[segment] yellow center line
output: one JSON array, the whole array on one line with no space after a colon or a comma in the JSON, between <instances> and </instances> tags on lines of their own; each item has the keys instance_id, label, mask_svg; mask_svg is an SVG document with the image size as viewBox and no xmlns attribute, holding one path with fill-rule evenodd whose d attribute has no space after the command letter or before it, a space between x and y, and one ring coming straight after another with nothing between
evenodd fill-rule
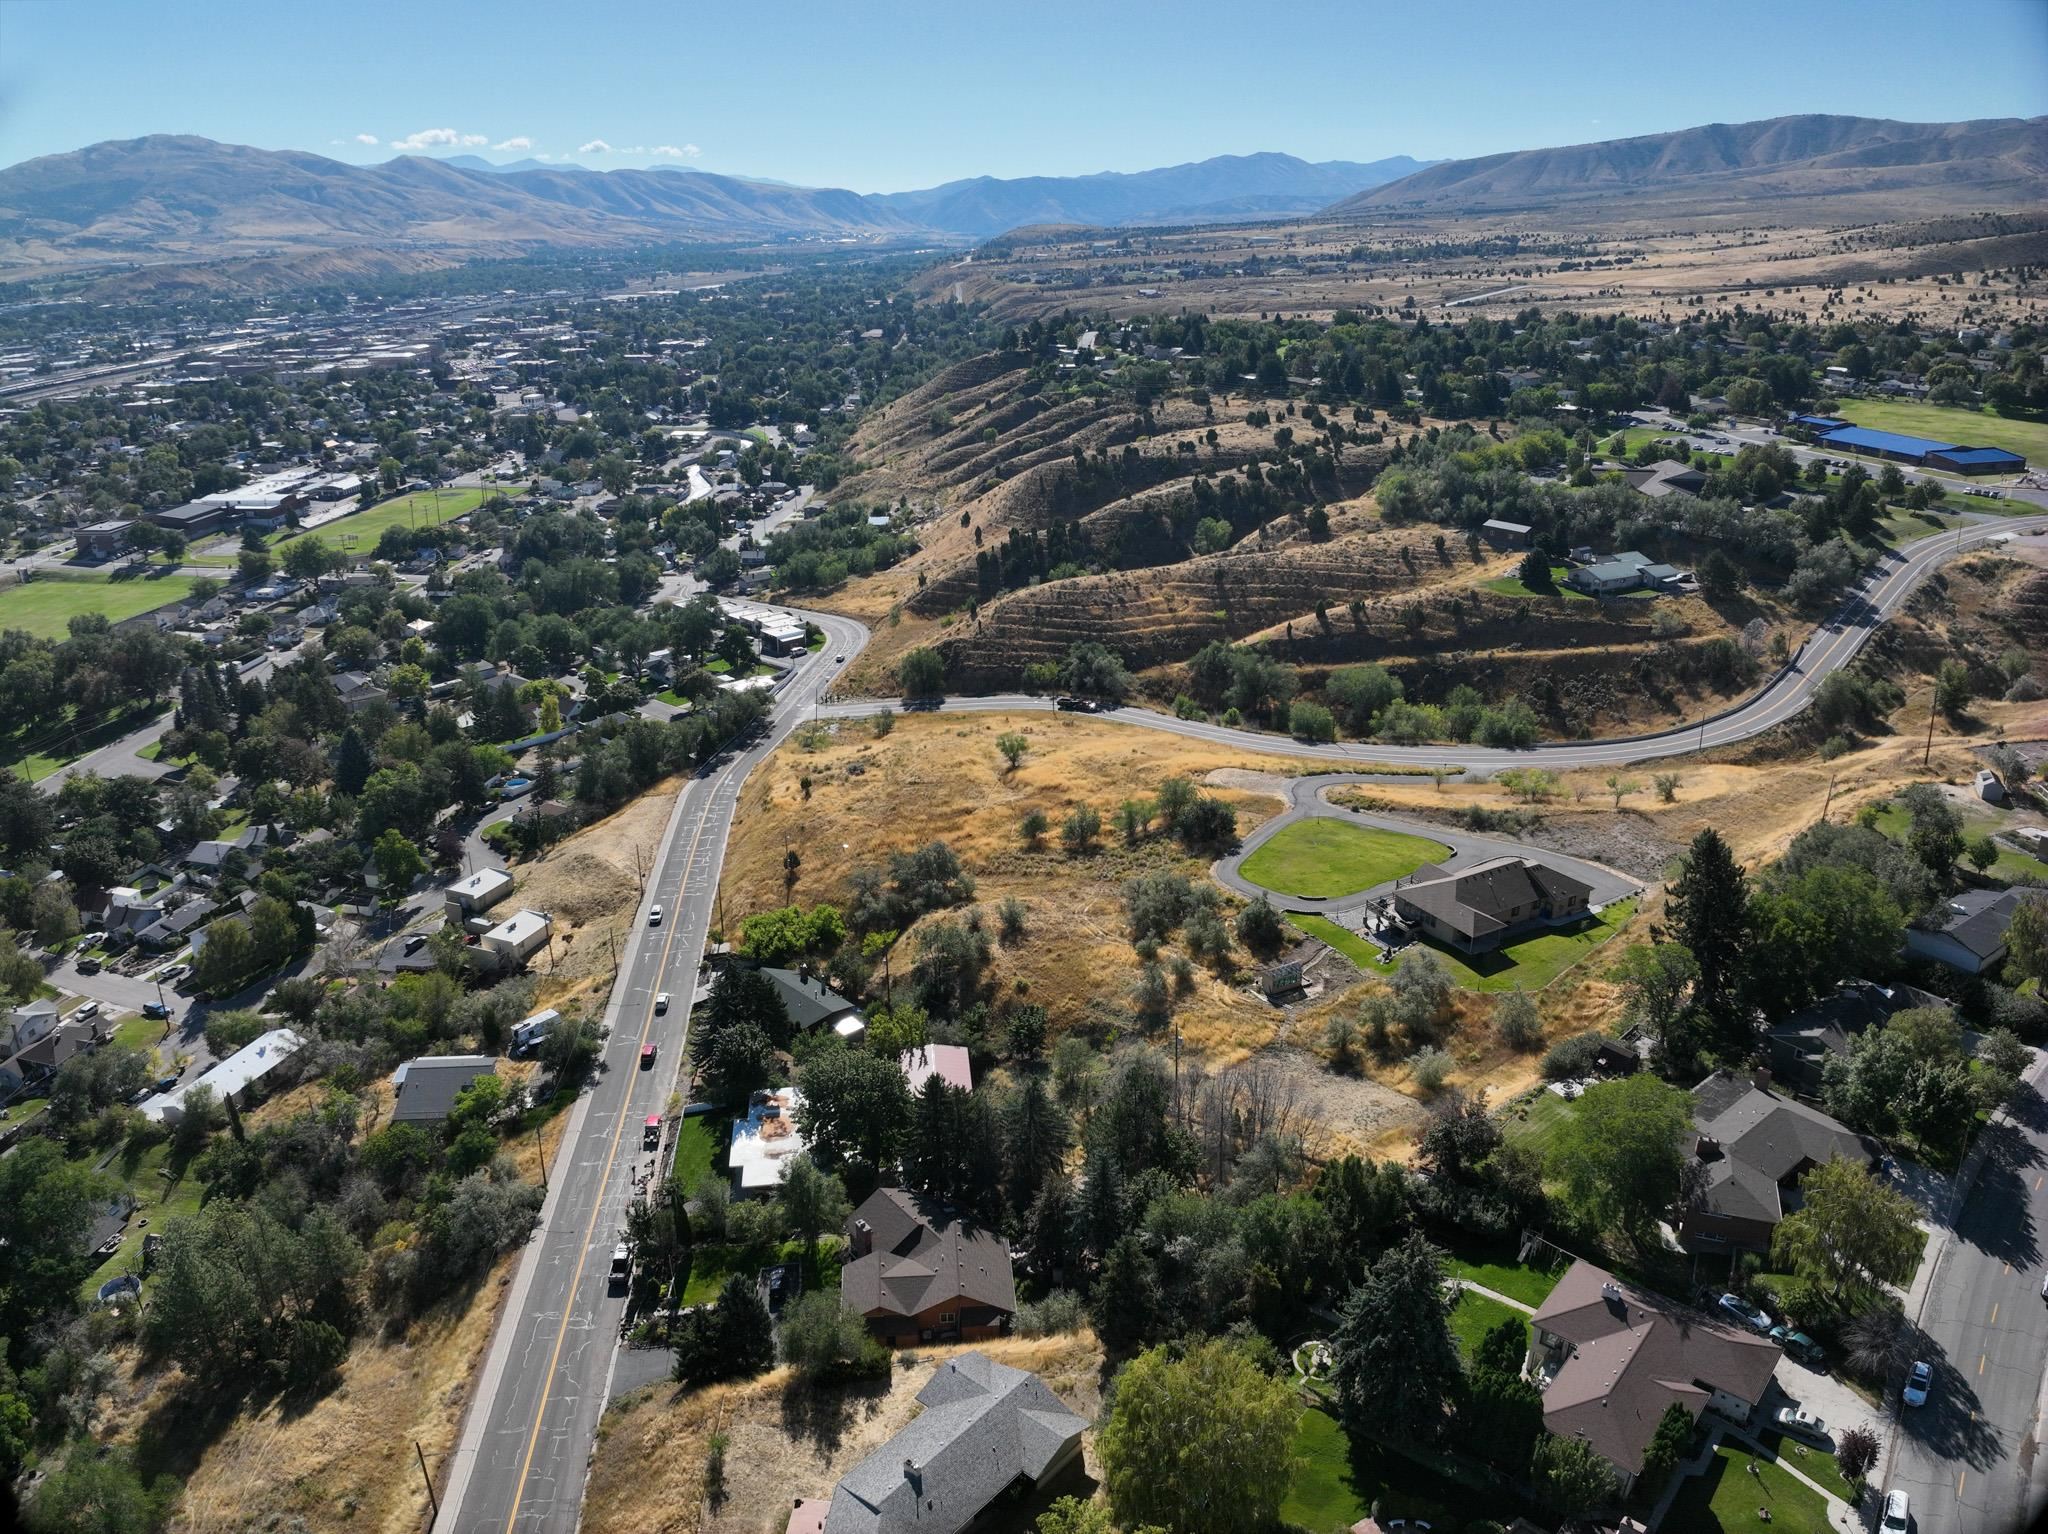
<instances>
[{"instance_id":1,"label":"yellow center line","mask_svg":"<svg viewBox=\"0 0 2048 1534\"><path fill-rule=\"evenodd\" d=\"M1983 1373L1988 1355L1981 1355L1977 1372L1980 1377Z\"/></svg>"},{"instance_id":2,"label":"yellow center line","mask_svg":"<svg viewBox=\"0 0 2048 1534\"><path fill-rule=\"evenodd\" d=\"M1962 1496L1964 1484L1966 1480L1967 1469L1959 1471L1957 1483L1956 1494L1959 1500Z\"/></svg>"},{"instance_id":3,"label":"yellow center line","mask_svg":"<svg viewBox=\"0 0 2048 1534\"><path fill-rule=\"evenodd\" d=\"M515 1488L514 1502L505 1527L508 1534L516 1527L531 1466L542 1427L552 1382L573 1313L574 1285L577 1277L572 1277L572 1289L569 1302L564 1304L527 1447ZM621 1103L597 1196L571 1273L579 1277L604 1206L604 1197L627 1123L631 1089L629 1084ZM715 788L707 797L707 803L683 866L685 881L694 860L716 798ZM665 973L674 941L681 928L680 922L670 925L657 974ZM639 1041L642 1050L647 1044L654 1018L652 995ZM615 985L624 982L622 976L615 978Z\"/></svg>"},{"instance_id":4,"label":"yellow center line","mask_svg":"<svg viewBox=\"0 0 2048 1534\"><path fill-rule=\"evenodd\" d=\"M1999 1309L1999 1303L1994 1301L1988 1324L1996 1325Z\"/></svg>"}]
</instances>

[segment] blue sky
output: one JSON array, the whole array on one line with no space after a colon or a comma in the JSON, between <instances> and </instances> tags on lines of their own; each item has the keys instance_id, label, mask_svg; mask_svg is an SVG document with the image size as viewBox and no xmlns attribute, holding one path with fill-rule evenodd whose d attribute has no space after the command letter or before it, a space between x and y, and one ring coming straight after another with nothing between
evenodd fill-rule
<instances>
[{"instance_id":1,"label":"blue sky","mask_svg":"<svg viewBox=\"0 0 2048 1534\"><path fill-rule=\"evenodd\" d=\"M1116 0L959 0L929 6L865 0L797 4L622 0L347 0L0 0L0 164L146 133L172 132L369 162L407 151L514 159L533 155L600 168L665 163L866 191L899 190L961 177L1136 170L1224 153L1281 150L1317 160L1457 157L1811 111L1929 120L2048 114L2048 0L1728 0L1715 4L1460 0L1120 3Z\"/></svg>"}]
</instances>

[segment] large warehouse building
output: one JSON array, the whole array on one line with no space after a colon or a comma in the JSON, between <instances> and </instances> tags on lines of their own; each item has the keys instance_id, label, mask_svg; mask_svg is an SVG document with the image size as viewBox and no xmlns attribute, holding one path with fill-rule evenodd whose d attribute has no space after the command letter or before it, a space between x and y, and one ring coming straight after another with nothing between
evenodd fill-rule
<instances>
[{"instance_id":1,"label":"large warehouse building","mask_svg":"<svg viewBox=\"0 0 2048 1534\"><path fill-rule=\"evenodd\" d=\"M1828 418L1800 417L1793 424L1806 425L1820 433L1815 445L1965 475L2014 474L2028 467L2024 456L1999 448L1966 446L1835 422Z\"/></svg>"}]
</instances>

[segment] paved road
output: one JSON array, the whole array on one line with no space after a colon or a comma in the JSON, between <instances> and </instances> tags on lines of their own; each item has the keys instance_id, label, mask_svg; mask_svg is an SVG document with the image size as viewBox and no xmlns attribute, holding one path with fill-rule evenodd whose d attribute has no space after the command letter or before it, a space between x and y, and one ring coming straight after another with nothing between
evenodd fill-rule
<instances>
[{"instance_id":1,"label":"paved road","mask_svg":"<svg viewBox=\"0 0 2048 1534\"><path fill-rule=\"evenodd\" d=\"M1342 763L1460 766L1475 777L1513 766L1560 768L1622 766L1741 742L1794 718L1807 707L1824 676L1852 661L1872 632L1902 607L1918 584L1945 561L1976 548L2048 531L2048 517L2034 516L1977 523L1885 556L1781 670L1746 700L1706 720L1641 735L1580 742L1547 740L1523 751L1459 745L1405 746L1367 742L1320 745L1127 706L1105 710L1101 717L1255 752ZM937 705L941 712L1050 711L1054 704L1047 698L1015 694L947 699ZM824 717L863 717L884 705L879 701L841 701L822 706Z\"/></svg>"},{"instance_id":2,"label":"paved road","mask_svg":"<svg viewBox=\"0 0 2048 1534\"><path fill-rule=\"evenodd\" d=\"M1924 1337L1917 1354L1934 1365L1937 1385L1926 1408L1901 1407L1895 1390L1887 1407L1896 1417L1887 1489L1908 1491L1918 1534L1995 1534L2035 1526L2048 1510L2048 1480L2037 1463L2044 1411L2048 1411L2048 1305L2043 1302L2044 1230L2048 1230L2048 1108L2037 1088L2045 1073L2038 1068L2007 1115L1984 1131L1982 1165L1937 1259L1920 1322Z\"/></svg>"},{"instance_id":3,"label":"paved road","mask_svg":"<svg viewBox=\"0 0 2048 1534\"><path fill-rule=\"evenodd\" d=\"M800 723L839 670L832 657L857 651L867 636L851 619L805 613L827 632L828 644L806 660L778 697L770 728L755 745L716 762L685 786L664 839L605 1015L610 1034L595 1087L579 1100L556 1158L540 1229L523 1256L449 1471L438 1528L472 1534L535 1534L576 1529L588 1462L606 1395L624 1301L606 1285L610 1249L633 1195L633 1180L653 1169L638 1140L646 1115L664 1111L687 1045L689 1011L737 795L748 772ZM636 1067L644 1044L658 1048L656 1069ZM665 909L663 926L647 926L645 909L658 901ZM674 997L668 1014L655 1016L653 999L663 990Z\"/></svg>"},{"instance_id":4,"label":"paved road","mask_svg":"<svg viewBox=\"0 0 2048 1534\"><path fill-rule=\"evenodd\" d=\"M1324 796L1332 788L1357 784L1360 774L1334 774L1292 779L1285 784L1290 808L1263 824L1246 839L1239 851L1213 864L1212 874L1226 886L1251 898L1266 893L1279 908L1338 918L1372 904L1393 888L1393 880L1341 898L1314 899L1277 894L1247 880L1238 872L1242 861L1284 827L1307 818L1325 818L1431 839L1452 849L1441 865L1454 873L1489 858L1526 856L1530 850L1525 843L1470 834L1441 824L1359 812L1330 803ZM1590 903L1598 907L1640 892L1640 883L1600 864L1545 851L1543 861L1591 885Z\"/></svg>"}]
</instances>

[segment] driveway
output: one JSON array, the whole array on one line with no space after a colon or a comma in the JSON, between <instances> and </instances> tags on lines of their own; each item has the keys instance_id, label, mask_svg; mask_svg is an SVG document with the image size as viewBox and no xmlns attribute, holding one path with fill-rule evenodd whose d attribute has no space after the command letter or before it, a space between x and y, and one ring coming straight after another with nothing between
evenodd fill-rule
<instances>
[{"instance_id":1,"label":"driveway","mask_svg":"<svg viewBox=\"0 0 2048 1534\"><path fill-rule=\"evenodd\" d=\"M1491 859L1505 856L1533 858L1591 885L1590 904L1597 907L1641 892L1642 884L1606 866L1502 838L1475 835L1437 824L1351 810L1330 803L1326 796L1331 789L1356 784L1360 776L1328 774L1287 780L1288 809L1259 827L1236 853L1217 862L1211 872L1226 887L1252 898L1265 893L1280 909L1320 914L1335 919L1359 913L1394 889L1395 881L1386 881L1351 895L1323 899L1289 896L1265 890L1240 875L1241 862L1286 826L1313 819L1333 819L1356 825L1428 838L1451 848L1451 855L1439 865L1454 873Z\"/></svg>"}]
</instances>

